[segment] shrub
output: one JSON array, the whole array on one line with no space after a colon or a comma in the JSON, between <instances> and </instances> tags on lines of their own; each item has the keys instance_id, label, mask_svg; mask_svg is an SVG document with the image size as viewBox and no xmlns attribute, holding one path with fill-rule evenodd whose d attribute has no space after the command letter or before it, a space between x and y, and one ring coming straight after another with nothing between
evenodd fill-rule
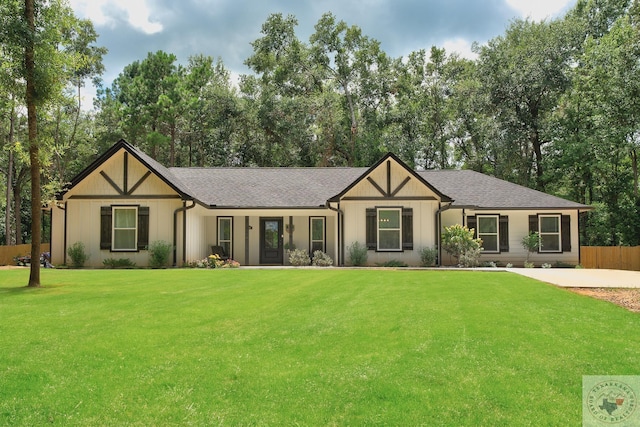
<instances>
[{"instance_id":1,"label":"shrub","mask_svg":"<svg viewBox=\"0 0 640 427\"><path fill-rule=\"evenodd\" d=\"M547 269L552 268L552 265L549 263L543 263L541 266L542 268Z\"/></svg>"},{"instance_id":2,"label":"shrub","mask_svg":"<svg viewBox=\"0 0 640 427\"><path fill-rule=\"evenodd\" d=\"M324 267L328 267L333 265L333 261L331 257L330 257L325 253L322 251L318 250L313 253L313 256L312 265L317 266Z\"/></svg>"},{"instance_id":3,"label":"shrub","mask_svg":"<svg viewBox=\"0 0 640 427\"><path fill-rule=\"evenodd\" d=\"M312 262L306 249L296 249L289 252L289 261L292 266L307 266Z\"/></svg>"},{"instance_id":4,"label":"shrub","mask_svg":"<svg viewBox=\"0 0 640 427\"><path fill-rule=\"evenodd\" d=\"M479 259L482 248L482 240L474 237L474 230L458 224L449 227L445 227L445 231L442 236L442 248L457 259L460 266L467 267L474 267L478 266Z\"/></svg>"},{"instance_id":5,"label":"shrub","mask_svg":"<svg viewBox=\"0 0 640 427\"><path fill-rule=\"evenodd\" d=\"M76 242L70 246L67 250L68 255L71 260L71 266L78 268L83 267L85 263L89 257L85 251L85 245L81 242Z\"/></svg>"},{"instance_id":6,"label":"shrub","mask_svg":"<svg viewBox=\"0 0 640 427\"><path fill-rule=\"evenodd\" d=\"M535 266L536 265L532 262L526 261L524 263L524 268L534 268Z\"/></svg>"},{"instance_id":7,"label":"shrub","mask_svg":"<svg viewBox=\"0 0 640 427\"><path fill-rule=\"evenodd\" d=\"M377 263L378 266L383 267L407 267L408 265L404 262L397 260L390 260L383 263Z\"/></svg>"},{"instance_id":8,"label":"shrub","mask_svg":"<svg viewBox=\"0 0 640 427\"><path fill-rule=\"evenodd\" d=\"M437 249L428 247L424 247L420 252L421 260L421 266L426 267L434 266L436 262L437 258Z\"/></svg>"},{"instance_id":9,"label":"shrub","mask_svg":"<svg viewBox=\"0 0 640 427\"><path fill-rule=\"evenodd\" d=\"M458 260L461 267L469 268L478 267L479 264L479 260L482 248L478 247L476 248L471 248L467 250L459 256Z\"/></svg>"},{"instance_id":10,"label":"shrub","mask_svg":"<svg viewBox=\"0 0 640 427\"><path fill-rule=\"evenodd\" d=\"M354 266L361 266L366 264L368 256L367 249L366 245L363 245L358 242L354 242L353 244L348 247L348 249L350 264Z\"/></svg>"},{"instance_id":11,"label":"shrub","mask_svg":"<svg viewBox=\"0 0 640 427\"><path fill-rule=\"evenodd\" d=\"M530 254L537 251L541 248L540 237L538 232L532 232L522 238L521 242L522 246L527 252L526 262L528 262Z\"/></svg>"},{"instance_id":12,"label":"shrub","mask_svg":"<svg viewBox=\"0 0 640 427\"><path fill-rule=\"evenodd\" d=\"M168 263L171 252L173 247L170 243L163 241L155 241L150 244L149 249L149 265L153 268L157 268L166 267Z\"/></svg>"},{"instance_id":13,"label":"shrub","mask_svg":"<svg viewBox=\"0 0 640 427\"><path fill-rule=\"evenodd\" d=\"M107 268L132 268L136 266L136 264L129 259L127 258L122 258L118 259L112 258L108 258L104 260L103 261L103 265Z\"/></svg>"}]
</instances>

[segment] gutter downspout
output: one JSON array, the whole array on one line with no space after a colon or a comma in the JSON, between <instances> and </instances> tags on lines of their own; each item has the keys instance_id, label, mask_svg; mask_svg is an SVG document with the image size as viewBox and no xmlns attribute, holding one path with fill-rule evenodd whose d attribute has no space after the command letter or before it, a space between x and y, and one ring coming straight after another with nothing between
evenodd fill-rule
<instances>
[{"instance_id":1,"label":"gutter downspout","mask_svg":"<svg viewBox=\"0 0 640 427\"><path fill-rule=\"evenodd\" d=\"M177 217L178 213L182 212L184 213L183 218L183 263L186 262L186 211L195 207L196 203L192 199L192 206L186 206L187 200L183 200L183 207L178 208L174 211L173 222L173 267L177 267Z\"/></svg>"},{"instance_id":2,"label":"gutter downspout","mask_svg":"<svg viewBox=\"0 0 640 427\"><path fill-rule=\"evenodd\" d=\"M342 235L342 231L344 227L343 220L344 222L344 214L342 210L340 210L340 204L338 201L338 208L331 208L331 202L327 201L327 208L332 211L337 212L338 216L337 221L338 246L337 263L340 267L344 265L343 255L344 253L344 240Z\"/></svg>"},{"instance_id":3,"label":"gutter downspout","mask_svg":"<svg viewBox=\"0 0 640 427\"><path fill-rule=\"evenodd\" d=\"M445 206L440 205L440 208L436 212L436 229L437 245L438 261L437 265L440 266L442 265L442 257L441 236L442 232L441 231L441 221L442 223L441 216L442 212L446 211L446 210L450 209L453 202L449 202L449 204Z\"/></svg>"},{"instance_id":4,"label":"gutter downspout","mask_svg":"<svg viewBox=\"0 0 640 427\"><path fill-rule=\"evenodd\" d=\"M63 246L63 265L66 265L67 239L67 211L66 207L68 202L64 202L64 207L60 206L56 201L55 205L57 208L64 211L64 223ZM53 215L51 221L50 231L53 232ZM53 259L53 254L50 252L50 258ZM50 250L52 249L50 245ZM50 241L51 243L51 238Z\"/></svg>"}]
</instances>

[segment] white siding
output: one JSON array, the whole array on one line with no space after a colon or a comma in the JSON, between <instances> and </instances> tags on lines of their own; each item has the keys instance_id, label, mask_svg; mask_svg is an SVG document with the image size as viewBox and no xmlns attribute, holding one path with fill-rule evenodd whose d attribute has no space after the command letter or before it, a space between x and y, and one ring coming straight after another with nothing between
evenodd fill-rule
<instances>
[{"instance_id":1,"label":"white siding","mask_svg":"<svg viewBox=\"0 0 640 427\"><path fill-rule=\"evenodd\" d=\"M538 268L544 263L556 264L557 262L574 265L579 263L579 248L578 215L576 210L566 211L559 210L549 211L526 211L520 210L498 211L477 211L469 209L464 210L464 221L463 217L463 210L457 209L450 209L442 213L443 232L445 227L457 224L467 224L466 217L481 214L491 214L509 216L509 252L496 253L481 255L481 262L495 261L503 266L510 262L515 266L522 266L527 256L527 252L522 246L521 242L524 237L529 234L529 215L546 214L570 215L571 219L570 223L571 229L571 251L560 253L534 253L529 255L529 261L534 263ZM443 264L448 265L456 262L443 251Z\"/></svg>"}]
</instances>

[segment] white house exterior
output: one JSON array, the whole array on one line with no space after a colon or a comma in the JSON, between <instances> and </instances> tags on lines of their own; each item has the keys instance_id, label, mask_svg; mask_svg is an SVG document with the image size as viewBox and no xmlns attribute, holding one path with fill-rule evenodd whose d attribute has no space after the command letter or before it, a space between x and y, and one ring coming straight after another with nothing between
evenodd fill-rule
<instances>
[{"instance_id":1,"label":"white house exterior","mask_svg":"<svg viewBox=\"0 0 640 427\"><path fill-rule=\"evenodd\" d=\"M425 247L439 248L440 236L445 226L461 223L477 230L485 248L481 260L521 265L527 254L519 242L531 231L540 231L544 243L542 251L531 256L533 262L579 264L578 216L589 207L471 171L414 171L390 152L371 168L166 168L122 139L76 177L51 208L52 216L51 256L53 264L64 264L67 248L75 242L83 242L90 259L86 265L100 267L107 258L128 258L139 266L148 265L148 244L159 240L171 243L175 247L171 262L175 267L204 258L211 253L211 246L222 246L230 257L244 265L286 265L286 247L325 251L338 265L349 265L348 247L356 241L367 246L370 266L396 259L411 265L420 265L420 250ZM446 254L440 253L441 264L451 263Z\"/></svg>"}]
</instances>

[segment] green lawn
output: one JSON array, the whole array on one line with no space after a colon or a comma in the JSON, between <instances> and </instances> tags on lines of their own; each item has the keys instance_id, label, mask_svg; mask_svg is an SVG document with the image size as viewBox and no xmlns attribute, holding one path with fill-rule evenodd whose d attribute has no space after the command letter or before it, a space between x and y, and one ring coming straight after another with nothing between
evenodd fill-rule
<instances>
[{"instance_id":1,"label":"green lawn","mask_svg":"<svg viewBox=\"0 0 640 427\"><path fill-rule=\"evenodd\" d=\"M28 270L0 270L0 425L276 425L449 425L453 426L580 425L582 418L582 375L638 375L640 364L640 316L609 304L505 272L354 270L43 270L43 289L26 289Z\"/></svg>"}]
</instances>

